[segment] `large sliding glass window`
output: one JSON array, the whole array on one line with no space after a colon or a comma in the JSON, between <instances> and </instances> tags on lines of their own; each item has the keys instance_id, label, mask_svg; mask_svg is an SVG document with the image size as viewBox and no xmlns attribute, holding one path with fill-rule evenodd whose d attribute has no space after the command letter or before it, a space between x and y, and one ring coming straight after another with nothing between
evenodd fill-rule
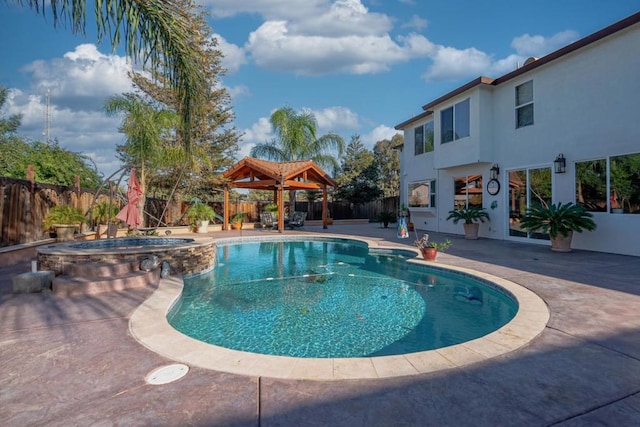
<instances>
[{"instance_id":1,"label":"large sliding glass window","mask_svg":"<svg viewBox=\"0 0 640 427\"><path fill-rule=\"evenodd\" d=\"M483 204L483 180L481 174L459 177L454 177L454 186L455 190L454 203L454 210L463 209L471 207L478 207L482 208Z\"/></svg>"},{"instance_id":2,"label":"large sliding glass window","mask_svg":"<svg viewBox=\"0 0 640 427\"><path fill-rule=\"evenodd\" d=\"M447 143L459 139L470 136L470 99L468 98L448 108L441 111L441 143Z\"/></svg>"},{"instance_id":3,"label":"large sliding glass window","mask_svg":"<svg viewBox=\"0 0 640 427\"><path fill-rule=\"evenodd\" d=\"M509 171L509 206L510 210L509 231L509 236L522 237L536 239L549 240L548 234L536 232L528 232L519 226L521 217L524 216L528 208L537 205L548 205L552 203L552 177L550 168L541 168L537 169L528 169Z\"/></svg>"},{"instance_id":4,"label":"large sliding glass window","mask_svg":"<svg viewBox=\"0 0 640 427\"><path fill-rule=\"evenodd\" d=\"M576 202L582 205L588 210L594 212L607 212L607 187L606 159L600 159L582 162L576 162L575 166L576 170Z\"/></svg>"},{"instance_id":5,"label":"large sliding glass window","mask_svg":"<svg viewBox=\"0 0 640 427\"><path fill-rule=\"evenodd\" d=\"M576 201L590 211L595 212L609 212L618 214L627 213L640 213L640 153L609 157L609 162L605 159L590 160L576 163ZM607 180L609 184L609 190L607 193Z\"/></svg>"}]
</instances>

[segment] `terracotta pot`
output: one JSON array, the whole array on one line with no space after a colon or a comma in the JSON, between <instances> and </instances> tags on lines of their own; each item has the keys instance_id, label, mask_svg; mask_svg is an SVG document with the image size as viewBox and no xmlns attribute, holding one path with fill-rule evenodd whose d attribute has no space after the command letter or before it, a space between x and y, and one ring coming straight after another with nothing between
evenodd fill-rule
<instances>
[{"instance_id":1,"label":"terracotta pot","mask_svg":"<svg viewBox=\"0 0 640 427\"><path fill-rule=\"evenodd\" d=\"M472 240L478 239L478 237L479 223L474 223L470 224L464 223L463 226L464 226L465 234L465 239Z\"/></svg>"},{"instance_id":2,"label":"terracotta pot","mask_svg":"<svg viewBox=\"0 0 640 427\"><path fill-rule=\"evenodd\" d=\"M240 230L242 227L242 222L234 222L232 223L231 224L231 229L236 230Z\"/></svg>"},{"instance_id":3,"label":"terracotta pot","mask_svg":"<svg viewBox=\"0 0 640 427\"><path fill-rule=\"evenodd\" d=\"M559 233L555 239L551 237L551 250L557 252L571 252L571 244L573 231L569 231L567 237L565 237Z\"/></svg>"},{"instance_id":4,"label":"terracotta pot","mask_svg":"<svg viewBox=\"0 0 640 427\"><path fill-rule=\"evenodd\" d=\"M56 233L56 239L58 242L69 241L74 240L74 236L77 225L59 224L54 226Z\"/></svg>"},{"instance_id":5,"label":"terracotta pot","mask_svg":"<svg viewBox=\"0 0 640 427\"><path fill-rule=\"evenodd\" d=\"M429 247L427 248L420 248L422 255L424 259L430 261L434 261L436 258L437 254L437 250L438 249Z\"/></svg>"}]
</instances>

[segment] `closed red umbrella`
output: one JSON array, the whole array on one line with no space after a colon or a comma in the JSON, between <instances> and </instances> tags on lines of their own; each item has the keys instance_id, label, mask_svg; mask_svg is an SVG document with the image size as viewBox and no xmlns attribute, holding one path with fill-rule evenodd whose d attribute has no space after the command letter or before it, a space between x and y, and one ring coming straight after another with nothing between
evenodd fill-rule
<instances>
[{"instance_id":1,"label":"closed red umbrella","mask_svg":"<svg viewBox=\"0 0 640 427\"><path fill-rule=\"evenodd\" d=\"M141 219L137 205L142 194L141 188L136 176L136 172L135 168L132 168L128 182L127 205L117 214L116 218L121 220L128 224L131 227L135 228L141 224Z\"/></svg>"}]
</instances>

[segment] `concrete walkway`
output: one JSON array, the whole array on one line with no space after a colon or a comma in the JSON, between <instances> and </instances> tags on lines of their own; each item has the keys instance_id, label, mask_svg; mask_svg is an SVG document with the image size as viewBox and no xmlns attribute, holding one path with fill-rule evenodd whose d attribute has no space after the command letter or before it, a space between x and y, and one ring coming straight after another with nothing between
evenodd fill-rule
<instances>
[{"instance_id":1,"label":"concrete walkway","mask_svg":"<svg viewBox=\"0 0 640 427\"><path fill-rule=\"evenodd\" d=\"M128 334L128 318L138 305L153 293L152 287L119 294L59 298L48 294L11 295L11 276L30 269L27 263L0 269L0 418L6 426L137 425L172 426L327 426L530 425L535 426L558 425L566 426L599 425L623 426L640 425L640 258L582 251L563 254L553 253L545 246L488 240L466 241L460 236L431 235L433 240L451 239L454 245L438 257L438 262L483 271L515 282L537 293L548 304L552 317L543 333L522 349L489 360L459 368L406 377L380 379L333 381L287 380L234 375L192 367L186 377L167 385L148 385L143 378L154 369L172 362L143 347ZM398 245L411 245L414 238L397 241L394 228L384 229L377 224L331 227L327 232L360 235ZM211 233L213 238L256 234L252 231ZM322 233L326 230L306 226L304 232Z\"/></svg>"}]
</instances>

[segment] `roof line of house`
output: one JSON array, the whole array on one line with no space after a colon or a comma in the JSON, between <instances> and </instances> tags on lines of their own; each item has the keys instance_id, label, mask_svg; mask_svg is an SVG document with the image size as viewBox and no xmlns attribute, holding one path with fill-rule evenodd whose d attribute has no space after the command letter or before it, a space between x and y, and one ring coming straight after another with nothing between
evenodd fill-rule
<instances>
[{"instance_id":1,"label":"roof line of house","mask_svg":"<svg viewBox=\"0 0 640 427\"><path fill-rule=\"evenodd\" d=\"M431 108L476 86L483 84L496 86L555 60L591 44L640 22L640 11L634 14L566 46L514 70L502 76L495 79L487 77L481 76L426 104L422 108L425 112L399 124L394 127L396 130L400 130L412 122L426 117L432 113Z\"/></svg>"}]
</instances>

